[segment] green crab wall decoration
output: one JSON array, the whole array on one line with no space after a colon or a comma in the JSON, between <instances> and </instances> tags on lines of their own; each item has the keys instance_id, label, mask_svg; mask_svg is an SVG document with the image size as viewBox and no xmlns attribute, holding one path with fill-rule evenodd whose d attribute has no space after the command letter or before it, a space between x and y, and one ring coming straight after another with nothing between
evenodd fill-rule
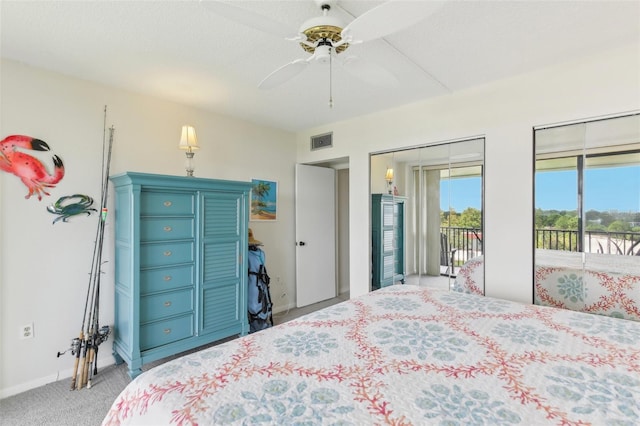
<instances>
[{"instance_id":1,"label":"green crab wall decoration","mask_svg":"<svg viewBox=\"0 0 640 426\"><path fill-rule=\"evenodd\" d=\"M47 207L47 211L58 216L53 222L53 224L61 220L66 223L70 217L82 214L90 215L92 211L97 212L96 208L90 208L94 200L91 196L80 194L75 194L73 195L60 197L55 203Z\"/></svg>"}]
</instances>

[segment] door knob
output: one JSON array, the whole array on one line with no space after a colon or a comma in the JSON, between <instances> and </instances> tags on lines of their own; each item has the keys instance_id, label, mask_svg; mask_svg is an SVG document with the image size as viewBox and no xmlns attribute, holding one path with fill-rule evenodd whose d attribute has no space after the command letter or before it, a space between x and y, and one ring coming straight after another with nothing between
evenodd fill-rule
<instances>
[{"instance_id":1,"label":"door knob","mask_svg":"<svg viewBox=\"0 0 640 426\"><path fill-rule=\"evenodd\" d=\"M307 244L303 241L300 241L299 244L300 246L304 246Z\"/></svg>"}]
</instances>

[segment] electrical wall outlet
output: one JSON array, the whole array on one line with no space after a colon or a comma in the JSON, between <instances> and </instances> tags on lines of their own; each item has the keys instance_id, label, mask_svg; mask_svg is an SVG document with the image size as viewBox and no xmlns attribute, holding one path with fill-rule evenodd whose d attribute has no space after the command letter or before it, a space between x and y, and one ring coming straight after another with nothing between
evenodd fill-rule
<instances>
[{"instance_id":1,"label":"electrical wall outlet","mask_svg":"<svg viewBox=\"0 0 640 426\"><path fill-rule=\"evenodd\" d=\"M33 322L28 324L27 324L20 327L19 331L19 335L20 339L29 339L34 337L34 326Z\"/></svg>"}]
</instances>

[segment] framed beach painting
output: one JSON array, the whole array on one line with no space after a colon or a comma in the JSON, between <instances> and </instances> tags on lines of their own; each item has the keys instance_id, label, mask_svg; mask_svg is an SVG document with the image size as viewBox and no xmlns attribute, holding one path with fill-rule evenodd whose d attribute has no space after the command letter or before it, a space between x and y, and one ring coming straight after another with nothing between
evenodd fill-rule
<instances>
[{"instance_id":1,"label":"framed beach painting","mask_svg":"<svg viewBox=\"0 0 640 426\"><path fill-rule=\"evenodd\" d=\"M277 220L277 195L278 185L277 181L266 180L262 179L252 179L252 188L250 196L250 207L251 211L250 218L251 221L273 221Z\"/></svg>"}]
</instances>

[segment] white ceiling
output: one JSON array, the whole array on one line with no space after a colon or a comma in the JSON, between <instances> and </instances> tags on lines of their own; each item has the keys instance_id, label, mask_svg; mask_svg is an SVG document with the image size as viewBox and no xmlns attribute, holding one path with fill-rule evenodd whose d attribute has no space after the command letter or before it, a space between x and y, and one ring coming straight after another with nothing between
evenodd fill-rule
<instances>
[{"instance_id":1,"label":"white ceiling","mask_svg":"<svg viewBox=\"0 0 640 426\"><path fill-rule=\"evenodd\" d=\"M400 84L392 89L367 84L336 66L333 71L333 108L329 108L329 73L326 65L314 64L290 81L270 90L257 89L258 82L280 66L308 55L298 44L218 15L206 1L22 1L0 0L1 56L76 77L102 83L291 131L296 131L461 90L640 40L640 1L443 1L433 14L416 25L381 39L350 46L342 55L349 54L385 67L399 79ZM307 19L322 14L313 0L292 1L234 1L234 5L296 29ZM329 12L349 22L383 1L341 0Z\"/></svg>"}]
</instances>

